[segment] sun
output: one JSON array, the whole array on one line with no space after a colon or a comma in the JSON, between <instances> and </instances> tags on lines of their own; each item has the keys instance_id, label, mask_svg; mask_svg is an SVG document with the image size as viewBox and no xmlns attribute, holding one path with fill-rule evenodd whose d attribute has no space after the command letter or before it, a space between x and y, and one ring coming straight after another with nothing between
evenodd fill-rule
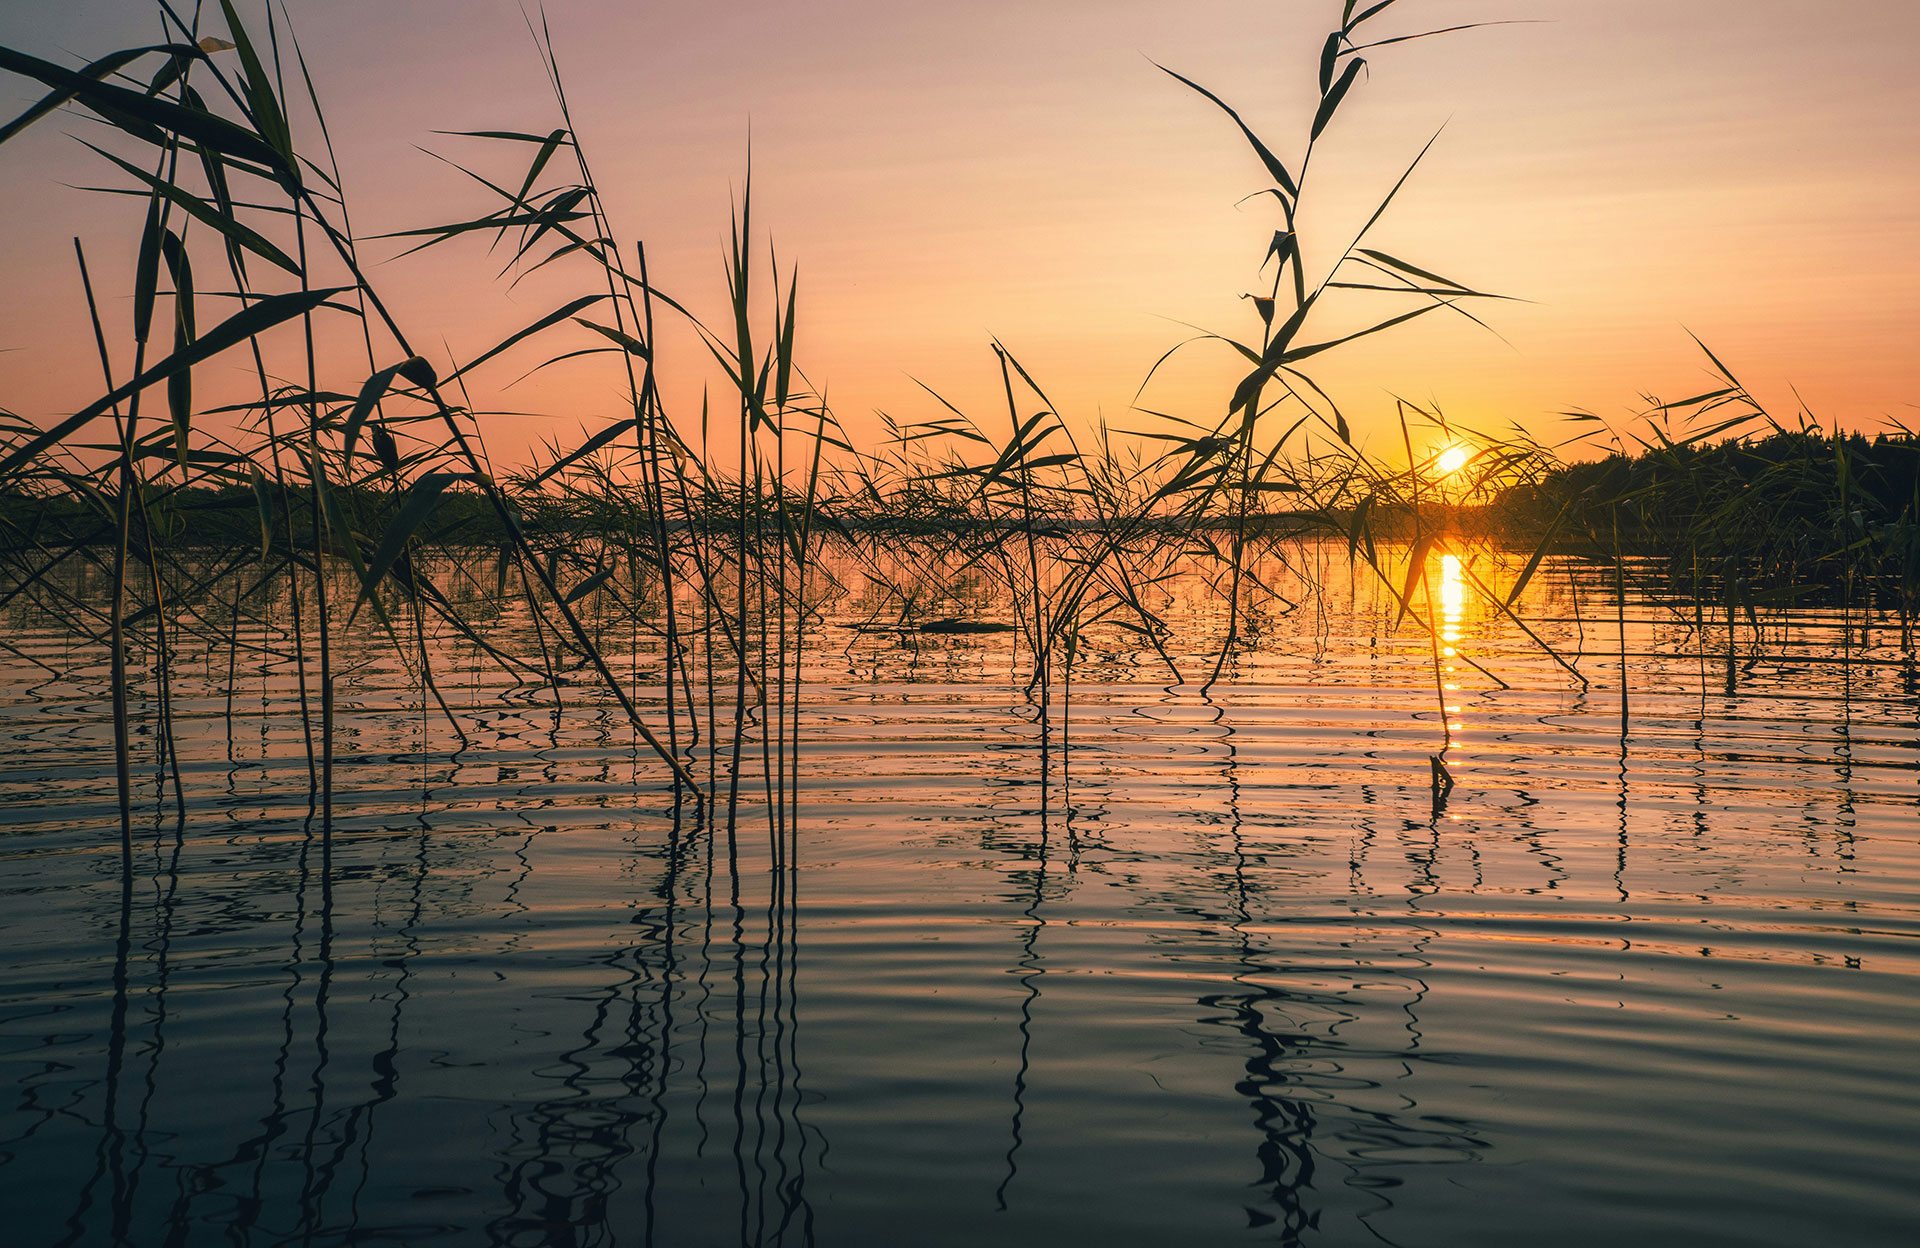
<instances>
[{"instance_id":1,"label":"sun","mask_svg":"<svg viewBox=\"0 0 1920 1248\"><path fill-rule=\"evenodd\" d=\"M1464 467L1470 457L1469 451L1464 447L1456 445L1445 449L1436 457L1436 467L1441 474L1452 474Z\"/></svg>"}]
</instances>

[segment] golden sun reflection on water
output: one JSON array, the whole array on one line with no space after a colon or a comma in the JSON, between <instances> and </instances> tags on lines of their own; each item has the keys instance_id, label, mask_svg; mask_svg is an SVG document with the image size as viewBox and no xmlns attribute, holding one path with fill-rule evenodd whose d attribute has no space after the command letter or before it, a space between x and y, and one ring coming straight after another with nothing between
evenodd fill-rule
<instances>
[{"instance_id":1,"label":"golden sun reflection on water","mask_svg":"<svg viewBox=\"0 0 1920 1248\"><path fill-rule=\"evenodd\" d=\"M1441 561L1440 601L1441 607L1441 653L1443 660L1444 690L1450 694L1461 690L1457 679L1458 665L1451 661L1457 658L1466 612L1466 593L1461 561L1457 555L1444 554ZM1450 736L1464 729L1464 722L1456 718L1461 712L1461 705L1449 703L1445 707L1448 718L1447 727Z\"/></svg>"}]
</instances>

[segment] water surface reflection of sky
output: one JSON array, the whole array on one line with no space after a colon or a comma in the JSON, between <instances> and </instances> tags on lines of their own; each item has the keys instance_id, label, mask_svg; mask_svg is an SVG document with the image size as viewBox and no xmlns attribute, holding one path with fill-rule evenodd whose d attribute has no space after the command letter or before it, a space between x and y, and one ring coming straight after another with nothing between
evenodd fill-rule
<instances>
[{"instance_id":1,"label":"water surface reflection of sky","mask_svg":"<svg viewBox=\"0 0 1920 1248\"><path fill-rule=\"evenodd\" d=\"M1912 1061L1920 1023L1920 851L1914 833L1920 702L1882 619L1852 617L1875 644L1842 650L1836 616L1811 608L1740 634L1735 693L1700 658L1723 644L1654 604L1630 604L1635 716L1623 763L1610 655L1580 660L1590 691L1538 654L1480 591L1497 569L1436 560L1437 640L1346 564L1343 547L1297 552L1327 592L1312 599L1283 567L1262 570L1289 599L1208 697L1119 630L1088 643L1064 748L1043 769L1008 638L822 630L809 644L797 820L776 837L753 799L732 825L680 810L611 710L576 688L562 702L512 686L457 638L437 638L447 694L475 739L464 751L415 707L409 674L373 647L343 656L340 828L327 839L307 817L289 668L269 651L241 651L227 720L228 654L182 653L176 680L191 821L142 826L130 875L121 873L95 655L30 612L9 613L6 637L31 660L0 659L0 1060L0 1198L22 1243L339 1241L555 1244L1387 1243L1412 1245L1687 1243L1904 1245L1919 1216ZM1577 569L1546 567L1516 607L1570 657L1582 652L1572 595L1603 596ZM1175 583L1164 606L1183 665L1222 625L1208 594ZM1430 811L1427 758L1445 745L1434 702L1436 643L1460 784L1441 819ZM990 618L1003 604L956 579L954 609ZM852 573L833 624L871 616ZM241 634L258 641L286 626L282 602ZM495 637L530 627L507 609Z\"/></svg>"}]
</instances>

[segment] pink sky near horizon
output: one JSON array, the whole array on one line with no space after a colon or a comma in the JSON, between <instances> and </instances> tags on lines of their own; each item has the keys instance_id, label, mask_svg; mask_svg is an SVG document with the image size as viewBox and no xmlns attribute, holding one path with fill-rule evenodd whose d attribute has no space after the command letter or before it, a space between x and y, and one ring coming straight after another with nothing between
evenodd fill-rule
<instances>
[{"instance_id":1,"label":"pink sky near horizon","mask_svg":"<svg viewBox=\"0 0 1920 1248\"><path fill-rule=\"evenodd\" d=\"M547 7L577 122L623 238L645 238L658 285L718 317L729 202L741 189L751 129L756 220L800 271L800 357L853 432L873 437L881 409L907 421L934 413L920 380L989 422L1001 420L991 339L1004 340L1073 420L1135 426L1134 393L1155 359L1198 327L1257 335L1248 292L1274 221L1258 164L1227 118L1152 67L1149 56L1211 87L1294 163L1314 104L1314 57L1338 0L1249 3L763 3L646 5L550 0ZM1649 394L1672 398L1706 388L1695 332L1786 419L1802 397L1817 419L1854 428L1920 418L1920 75L1920 6L1889 0L1834 6L1785 0L1403 0L1382 35L1475 21L1527 21L1381 50L1317 153L1305 211L1334 250L1436 128L1441 140L1373 237L1373 246L1517 302L1477 305L1499 337L1445 314L1322 357L1314 371L1366 438L1384 439L1398 394L1468 424L1565 433L1554 413L1584 407L1622 424ZM518 5L509 0L289 1L339 148L357 227L364 235L463 218L492 205L415 144L500 172L521 156L433 130L552 127L556 113ZM0 148L1 406L43 423L98 396L69 237L84 236L100 289L127 289L139 206L62 186L123 181L71 138L90 123L65 115ZM548 272L509 290L477 241L377 265L372 275L425 345L467 358L590 285L585 271ZM598 362L558 366L504 393L497 387L582 336L512 356L477 378L475 401L541 414L487 419L497 458L621 415L617 379ZM158 36L139 0L56 5L0 5L0 43L68 64ZM1140 403L1210 424L1242 371L1225 351L1198 346L1174 358ZM682 334L662 342L665 392L688 420L698 405L698 345ZM0 77L0 106L15 112L39 94L30 83Z\"/></svg>"}]
</instances>

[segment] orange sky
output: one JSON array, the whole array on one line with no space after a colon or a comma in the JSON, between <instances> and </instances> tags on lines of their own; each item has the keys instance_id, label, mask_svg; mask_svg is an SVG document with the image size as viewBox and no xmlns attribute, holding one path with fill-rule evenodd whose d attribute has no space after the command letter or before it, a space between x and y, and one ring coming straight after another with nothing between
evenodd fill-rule
<instances>
[{"instance_id":1,"label":"orange sky","mask_svg":"<svg viewBox=\"0 0 1920 1248\"><path fill-rule=\"evenodd\" d=\"M1274 223L1267 201L1235 202L1263 184L1258 164L1226 119L1147 63L1150 56L1216 89L1292 162L1314 102L1313 59L1338 0L1207 3L961 0L937 6L869 0L704 3L549 0L548 9L582 133L623 235L646 237L660 286L717 315L729 197L740 185L751 124L757 215L801 272L801 358L851 428L871 432L876 408L910 420L932 413L914 377L995 420L992 336L1007 342L1071 416L1125 425L1139 380L1190 323L1251 336L1254 269ZM1457 420L1553 432L1552 413L1575 406L1623 419L1647 392L1673 398L1705 387L1692 329L1788 416L1795 386L1820 419L1855 426L1920 418L1920 74L1920 7L1907 0L1404 0L1382 35L1478 20L1539 19L1381 51L1318 153L1306 209L1331 244L1439 126L1446 131L1373 242L1428 269L1530 301L1482 307L1505 340L1442 317L1328 357L1316 374L1377 444L1395 394L1441 405ZM414 143L503 170L502 154L431 130L551 127L555 113L517 4L507 0L288 0L334 124L357 223L365 234L451 220L487 205ZM0 149L0 405L44 421L98 394L68 238L85 236L103 289L127 289L138 207L60 186L111 179L72 137L99 127L63 116ZM451 246L374 270L418 339L467 357L586 287L585 273L544 275L509 292L478 244ZM0 43L69 63L158 36L139 0L0 5ZM614 376L590 361L478 399L545 414L488 421L497 457L621 414ZM1239 371L1224 354L1201 347L1161 376L1143 402L1199 420L1217 420ZM689 340L665 348L667 395L690 417L702 370ZM14 112L38 93L6 77L0 98ZM492 371L495 386L545 357L527 353Z\"/></svg>"}]
</instances>

